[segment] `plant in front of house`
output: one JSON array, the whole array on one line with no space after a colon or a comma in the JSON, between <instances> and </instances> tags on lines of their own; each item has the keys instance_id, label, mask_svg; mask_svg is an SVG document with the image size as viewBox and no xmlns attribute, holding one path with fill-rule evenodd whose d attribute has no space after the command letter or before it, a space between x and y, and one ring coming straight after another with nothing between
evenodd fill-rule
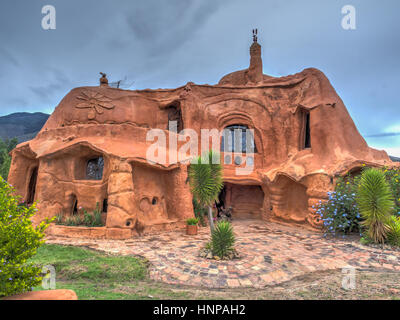
<instances>
[{"instance_id":1,"label":"plant in front of house","mask_svg":"<svg viewBox=\"0 0 400 320\"><path fill-rule=\"evenodd\" d=\"M226 221L221 221L217 223L217 224L212 234L211 242L211 246L213 255L223 259L229 258L233 258L235 251L234 246L235 242L235 238L232 226L230 222Z\"/></svg>"},{"instance_id":2,"label":"plant in front of house","mask_svg":"<svg viewBox=\"0 0 400 320\"><path fill-rule=\"evenodd\" d=\"M190 218L186 220L187 224L187 225L192 226L194 226L198 224L199 220L196 218Z\"/></svg>"},{"instance_id":3,"label":"plant in front of house","mask_svg":"<svg viewBox=\"0 0 400 320\"><path fill-rule=\"evenodd\" d=\"M394 210L394 214L398 216L400 216L400 168L395 168L391 169L385 169L384 171L386 179L388 182L390 186L394 199L394 203L395 205Z\"/></svg>"},{"instance_id":4,"label":"plant in front of house","mask_svg":"<svg viewBox=\"0 0 400 320\"><path fill-rule=\"evenodd\" d=\"M237 252L234 247L236 241L232 226L230 222L226 221L219 221L216 225L212 233L211 240L206 245L201 252L200 250L200 256L211 259L221 260L229 260L239 258L239 254Z\"/></svg>"},{"instance_id":5,"label":"plant in front of house","mask_svg":"<svg viewBox=\"0 0 400 320\"><path fill-rule=\"evenodd\" d=\"M339 233L346 234L353 232L361 232L361 227L360 225L361 219L356 200L356 194L359 177L354 178L349 175L345 177L339 177L336 182L335 190L328 193L328 202L319 202L316 208L316 213L320 215L325 231L325 237L327 234L336 235Z\"/></svg>"},{"instance_id":6,"label":"plant in front of house","mask_svg":"<svg viewBox=\"0 0 400 320\"><path fill-rule=\"evenodd\" d=\"M32 216L36 214L36 205L26 206L21 206L19 202L20 198L14 194L14 190L5 180L0 177L0 297L8 296L30 291L42 281L41 268L28 263L27 260L34 256L39 248L44 242L44 231L48 227L51 220L42 221L38 226L34 227L31 220Z\"/></svg>"},{"instance_id":7,"label":"plant in front of house","mask_svg":"<svg viewBox=\"0 0 400 320\"><path fill-rule=\"evenodd\" d=\"M192 192L196 201L204 208L208 207L208 216L211 234L214 228L212 210L212 205L218 198L218 196L223 187L222 169L219 154L210 151L199 157L189 166L189 180Z\"/></svg>"},{"instance_id":8,"label":"plant in front of house","mask_svg":"<svg viewBox=\"0 0 400 320\"><path fill-rule=\"evenodd\" d=\"M96 208L91 215L86 209L79 207L82 212L81 214L78 213L74 215L69 216L64 219L61 213L56 216L56 225L75 226L96 227L100 227L104 226L102 219L102 213L99 207L99 203L96 203Z\"/></svg>"},{"instance_id":9,"label":"plant in front of house","mask_svg":"<svg viewBox=\"0 0 400 320\"><path fill-rule=\"evenodd\" d=\"M363 171L361 175L356 197L356 199L361 216L363 219L362 224L365 228L365 237L375 243L379 243L383 244L387 238L390 231L389 223L394 207L394 201L391 189L385 178L385 173L378 169L370 168Z\"/></svg>"},{"instance_id":10,"label":"plant in front of house","mask_svg":"<svg viewBox=\"0 0 400 320\"><path fill-rule=\"evenodd\" d=\"M198 227L199 219L195 218L190 218L186 220L187 226L186 231L187 235L196 235L198 231Z\"/></svg>"},{"instance_id":11,"label":"plant in front of house","mask_svg":"<svg viewBox=\"0 0 400 320\"><path fill-rule=\"evenodd\" d=\"M395 246L400 246L400 217L392 215L388 223L389 229L387 240L390 245Z\"/></svg>"}]
</instances>

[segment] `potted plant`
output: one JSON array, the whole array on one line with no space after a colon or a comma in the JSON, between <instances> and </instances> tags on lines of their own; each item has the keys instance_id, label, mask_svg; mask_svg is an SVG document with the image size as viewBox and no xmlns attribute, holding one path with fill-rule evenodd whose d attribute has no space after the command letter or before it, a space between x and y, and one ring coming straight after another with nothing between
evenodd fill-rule
<instances>
[{"instance_id":1,"label":"potted plant","mask_svg":"<svg viewBox=\"0 0 400 320\"><path fill-rule=\"evenodd\" d=\"M187 223L186 234L189 235L196 235L198 232L198 224L199 220L196 218L189 218L188 220L187 218Z\"/></svg>"}]
</instances>

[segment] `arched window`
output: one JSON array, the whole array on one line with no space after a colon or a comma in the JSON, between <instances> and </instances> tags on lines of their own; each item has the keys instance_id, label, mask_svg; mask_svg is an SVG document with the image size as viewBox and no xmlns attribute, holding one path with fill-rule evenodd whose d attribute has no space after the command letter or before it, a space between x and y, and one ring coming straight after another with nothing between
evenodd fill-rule
<instances>
[{"instance_id":1,"label":"arched window","mask_svg":"<svg viewBox=\"0 0 400 320\"><path fill-rule=\"evenodd\" d=\"M103 174L104 165L104 161L103 157L99 157L97 158L91 159L87 162L86 173L86 179L89 180L102 180Z\"/></svg>"},{"instance_id":2,"label":"arched window","mask_svg":"<svg viewBox=\"0 0 400 320\"><path fill-rule=\"evenodd\" d=\"M36 188L38 172L38 167L35 167L32 171L30 177L28 188L27 203L29 205L33 204L35 197Z\"/></svg>"},{"instance_id":3,"label":"arched window","mask_svg":"<svg viewBox=\"0 0 400 320\"><path fill-rule=\"evenodd\" d=\"M175 125L177 130L178 133L183 130L183 121L182 117L181 108L178 106L171 105L168 109L168 126L167 130L173 129Z\"/></svg>"},{"instance_id":4,"label":"arched window","mask_svg":"<svg viewBox=\"0 0 400 320\"><path fill-rule=\"evenodd\" d=\"M72 198L71 214L74 215L78 214L78 201L76 196L74 195L72 195L71 200Z\"/></svg>"},{"instance_id":5,"label":"arched window","mask_svg":"<svg viewBox=\"0 0 400 320\"><path fill-rule=\"evenodd\" d=\"M244 125L231 125L224 128L221 144L221 151L225 152L246 153L246 151L250 153L256 153L257 149L254 141L254 137L248 126Z\"/></svg>"}]
</instances>

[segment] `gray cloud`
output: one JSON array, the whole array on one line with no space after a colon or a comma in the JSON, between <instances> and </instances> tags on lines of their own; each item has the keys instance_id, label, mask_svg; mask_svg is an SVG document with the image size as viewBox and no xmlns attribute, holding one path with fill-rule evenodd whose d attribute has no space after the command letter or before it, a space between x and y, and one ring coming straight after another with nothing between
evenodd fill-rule
<instances>
[{"instance_id":1,"label":"gray cloud","mask_svg":"<svg viewBox=\"0 0 400 320\"><path fill-rule=\"evenodd\" d=\"M369 135L364 136L367 138L382 138L391 137L400 136L400 132L391 132L387 133L381 133Z\"/></svg>"},{"instance_id":2,"label":"gray cloud","mask_svg":"<svg viewBox=\"0 0 400 320\"><path fill-rule=\"evenodd\" d=\"M194 34L197 30L201 28L210 16L218 10L225 1L218 1L210 2L191 0L184 1L178 0L172 0L163 2L157 1L142 2L129 13L126 18L127 24L142 47L152 57L172 55L176 50L184 45Z\"/></svg>"},{"instance_id":3,"label":"gray cloud","mask_svg":"<svg viewBox=\"0 0 400 320\"><path fill-rule=\"evenodd\" d=\"M51 112L65 94L74 87L98 84L99 71L107 72L110 82L128 77L128 82L134 81L134 88L176 87L189 82L215 84L224 74L247 67L249 62L248 48L251 43L251 28L259 28L259 41L263 48L264 73L279 76L296 73L307 67L317 67L325 73L344 102L360 132L366 134L366 140L382 146L400 146L399 135L388 136L393 127L400 125L398 95L398 85L400 81L400 43L397 39L400 23L397 16L400 8L398 0L373 1L353 0L357 15L357 30L346 31L341 28L341 7L347 3L337 0L328 1L312 0L293 1L267 0L232 1L228 0L154 0L142 1L120 0L111 1L101 0L51 0L57 11L57 30L47 31L41 29L41 8L49 2L44 0L26 1L2 0L0 6L0 115L22 111L38 111Z\"/></svg>"}]
</instances>

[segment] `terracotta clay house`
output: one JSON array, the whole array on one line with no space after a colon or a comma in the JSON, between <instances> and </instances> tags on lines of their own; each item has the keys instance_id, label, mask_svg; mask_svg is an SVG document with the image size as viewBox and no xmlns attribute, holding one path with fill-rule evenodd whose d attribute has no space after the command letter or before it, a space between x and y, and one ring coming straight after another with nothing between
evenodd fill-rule
<instances>
[{"instance_id":1,"label":"terracotta clay house","mask_svg":"<svg viewBox=\"0 0 400 320\"><path fill-rule=\"evenodd\" d=\"M174 89L142 90L124 90L110 87L105 76L100 79L100 86L75 88L64 97L36 138L13 149L9 181L27 202L38 201L40 209L36 220L60 214L69 215L77 214L82 207L91 212L98 203L106 216L106 227L98 235L110 237L127 237L146 231L159 230L182 226L187 218L193 216L192 197L187 179L187 164L180 162L154 163L146 160L146 152L151 144L145 139L151 128L158 128L168 133L169 121L177 121L179 131L188 127L199 133L204 128L223 130L252 129L254 133L252 161L255 169L244 175L236 175L236 168L244 165L240 155L241 150L235 150L236 157L224 163L224 189L220 196L226 207L232 206L234 219L247 218L267 220L273 218L318 226L319 222L312 205L327 198L326 192L334 189L335 177L359 170L363 164L375 166L390 165L391 161L385 152L370 148L360 134L339 96L321 71L311 68L293 75L278 78L263 74L261 48L255 35L250 50L250 65L248 69L237 71L224 76L217 85L198 85L193 83ZM167 145L161 152L168 153L168 138Z\"/></svg>"}]
</instances>

